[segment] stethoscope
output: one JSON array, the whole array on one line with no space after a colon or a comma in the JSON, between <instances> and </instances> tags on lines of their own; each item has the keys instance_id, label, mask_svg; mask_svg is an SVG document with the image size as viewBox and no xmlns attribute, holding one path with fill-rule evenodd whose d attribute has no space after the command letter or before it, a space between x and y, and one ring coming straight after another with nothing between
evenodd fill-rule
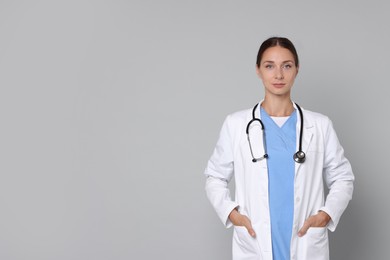
<instances>
[{"instance_id":1,"label":"stethoscope","mask_svg":"<svg viewBox=\"0 0 390 260\"><path fill-rule=\"evenodd\" d=\"M258 104L256 104L253 109L252 114L252 118L248 123L246 128L246 132L250 150L252 158L252 162L254 163L260 160L268 158L268 155L266 151L265 136L264 125L262 121L258 118L255 117L255 112L258 106ZM263 156L256 158L255 157L253 153L252 147L249 135L249 129L251 125L251 124L256 121L260 123L263 137L263 146L265 154ZM299 145L299 149L293 156L294 161L298 163L302 163L304 162L306 157L304 152L302 150L302 146L303 124L303 114L301 109L299 105L295 103L295 104L298 109L300 116L300 128Z\"/></svg>"}]
</instances>

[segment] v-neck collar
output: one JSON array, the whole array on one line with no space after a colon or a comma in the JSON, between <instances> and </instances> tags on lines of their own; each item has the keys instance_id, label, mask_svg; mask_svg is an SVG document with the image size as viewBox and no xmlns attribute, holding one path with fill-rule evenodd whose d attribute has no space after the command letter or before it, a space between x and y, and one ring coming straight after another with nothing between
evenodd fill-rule
<instances>
[{"instance_id":1,"label":"v-neck collar","mask_svg":"<svg viewBox=\"0 0 390 260\"><path fill-rule=\"evenodd\" d=\"M271 121L272 121L272 125L278 129L282 129L287 125L289 121L293 120L292 118L296 117L296 109L289 115L287 119L283 124L282 126L279 126L273 119L265 110L265 109L260 106L260 112L261 118L265 118L265 117Z\"/></svg>"}]
</instances>

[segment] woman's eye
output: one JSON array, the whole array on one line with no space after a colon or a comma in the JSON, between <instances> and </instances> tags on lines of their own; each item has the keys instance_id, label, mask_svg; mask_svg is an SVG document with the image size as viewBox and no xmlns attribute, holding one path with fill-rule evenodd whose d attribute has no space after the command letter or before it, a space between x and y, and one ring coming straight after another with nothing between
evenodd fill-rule
<instances>
[{"instance_id":1,"label":"woman's eye","mask_svg":"<svg viewBox=\"0 0 390 260\"><path fill-rule=\"evenodd\" d=\"M292 65L290 64L286 64L285 63L284 68L288 69L292 68Z\"/></svg>"},{"instance_id":2,"label":"woman's eye","mask_svg":"<svg viewBox=\"0 0 390 260\"><path fill-rule=\"evenodd\" d=\"M273 67L271 64L267 64L266 66L265 64L265 68L270 69Z\"/></svg>"}]
</instances>

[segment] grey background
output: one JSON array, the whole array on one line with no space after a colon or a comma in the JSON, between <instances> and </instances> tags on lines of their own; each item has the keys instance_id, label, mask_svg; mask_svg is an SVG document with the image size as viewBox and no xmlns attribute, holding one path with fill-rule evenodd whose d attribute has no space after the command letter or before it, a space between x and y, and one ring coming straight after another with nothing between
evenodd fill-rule
<instances>
[{"instance_id":1,"label":"grey background","mask_svg":"<svg viewBox=\"0 0 390 260\"><path fill-rule=\"evenodd\" d=\"M326 114L331 118L356 175L355 194L335 233L331 234L331 259L388 259L389 205L387 192L389 184L388 149L390 145L388 116L390 37L388 31L389 19L389 4L385 1L229 1L151 1L87 0L47 1L0 1L0 259L222 259L231 259L231 231L223 227L205 196L203 170L216 142L223 119L229 113L250 107L263 97L263 88L255 73L255 60L259 44L268 37L278 35L289 37L296 45L301 61L301 68L293 92L294 100L306 108Z\"/></svg>"}]
</instances>

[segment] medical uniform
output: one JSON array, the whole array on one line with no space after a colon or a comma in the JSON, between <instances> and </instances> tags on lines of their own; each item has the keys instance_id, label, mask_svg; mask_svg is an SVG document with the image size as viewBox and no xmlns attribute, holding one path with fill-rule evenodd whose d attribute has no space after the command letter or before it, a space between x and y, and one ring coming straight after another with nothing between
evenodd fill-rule
<instances>
[{"instance_id":1,"label":"medical uniform","mask_svg":"<svg viewBox=\"0 0 390 260\"><path fill-rule=\"evenodd\" d=\"M294 198L294 174L295 162L290 156L295 153L296 139L296 110L279 126L275 120L278 118L271 118L262 107L260 109L261 117L264 125L267 151L269 155L267 159L269 187L269 200L270 208L271 228L272 250L274 260L285 260L290 258L290 244L292 229Z\"/></svg>"},{"instance_id":2,"label":"medical uniform","mask_svg":"<svg viewBox=\"0 0 390 260\"><path fill-rule=\"evenodd\" d=\"M252 110L248 109L229 115L224 121L217 144L204 172L207 177L206 184L206 191L209 199L223 223L228 227L233 226L228 217L231 211L236 207L241 214L248 216L256 233L256 238L250 236L245 227L235 226L233 234L233 260L273 260L273 249L281 258L283 249L273 248L277 240L279 245L289 246L289 259L308 260L329 260L328 237L327 229L334 231L348 203L352 197L354 176L349 162L344 155L344 151L339 142L331 122L326 116L303 109L303 124L302 149L306 154L306 161L301 164L294 162L293 155L298 149L300 126L300 116L295 111L286 122L290 128L284 132L272 127L266 116L260 114L260 109L255 110L256 116L266 123L265 141L260 127L253 126L250 131L253 153L257 155L265 154L263 143L267 141L271 131L275 131L274 135L283 135L278 141L296 143L292 150L290 145L285 145L285 151L275 152L280 145L273 146L266 144L269 159L264 159L253 163L246 133L246 126L252 118ZM332 219L325 228L311 227L303 238L297 236L298 231L308 217L316 214L320 210L324 210ZM292 166L281 165L282 169L278 169L277 161L272 161L274 156L286 156L287 150L291 152L290 156ZM235 181L235 194L234 198L230 195L228 184L233 177ZM276 175L284 172L288 175L285 184L280 183L283 176ZM325 199L324 184L328 186L329 192ZM281 198L277 197L281 190L286 193ZM291 233L280 236L286 230ZM286 214L285 220L282 215L284 209ZM291 122L295 129L291 129ZM277 174L270 176L273 172Z\"/></svg>"}]
</instances>

